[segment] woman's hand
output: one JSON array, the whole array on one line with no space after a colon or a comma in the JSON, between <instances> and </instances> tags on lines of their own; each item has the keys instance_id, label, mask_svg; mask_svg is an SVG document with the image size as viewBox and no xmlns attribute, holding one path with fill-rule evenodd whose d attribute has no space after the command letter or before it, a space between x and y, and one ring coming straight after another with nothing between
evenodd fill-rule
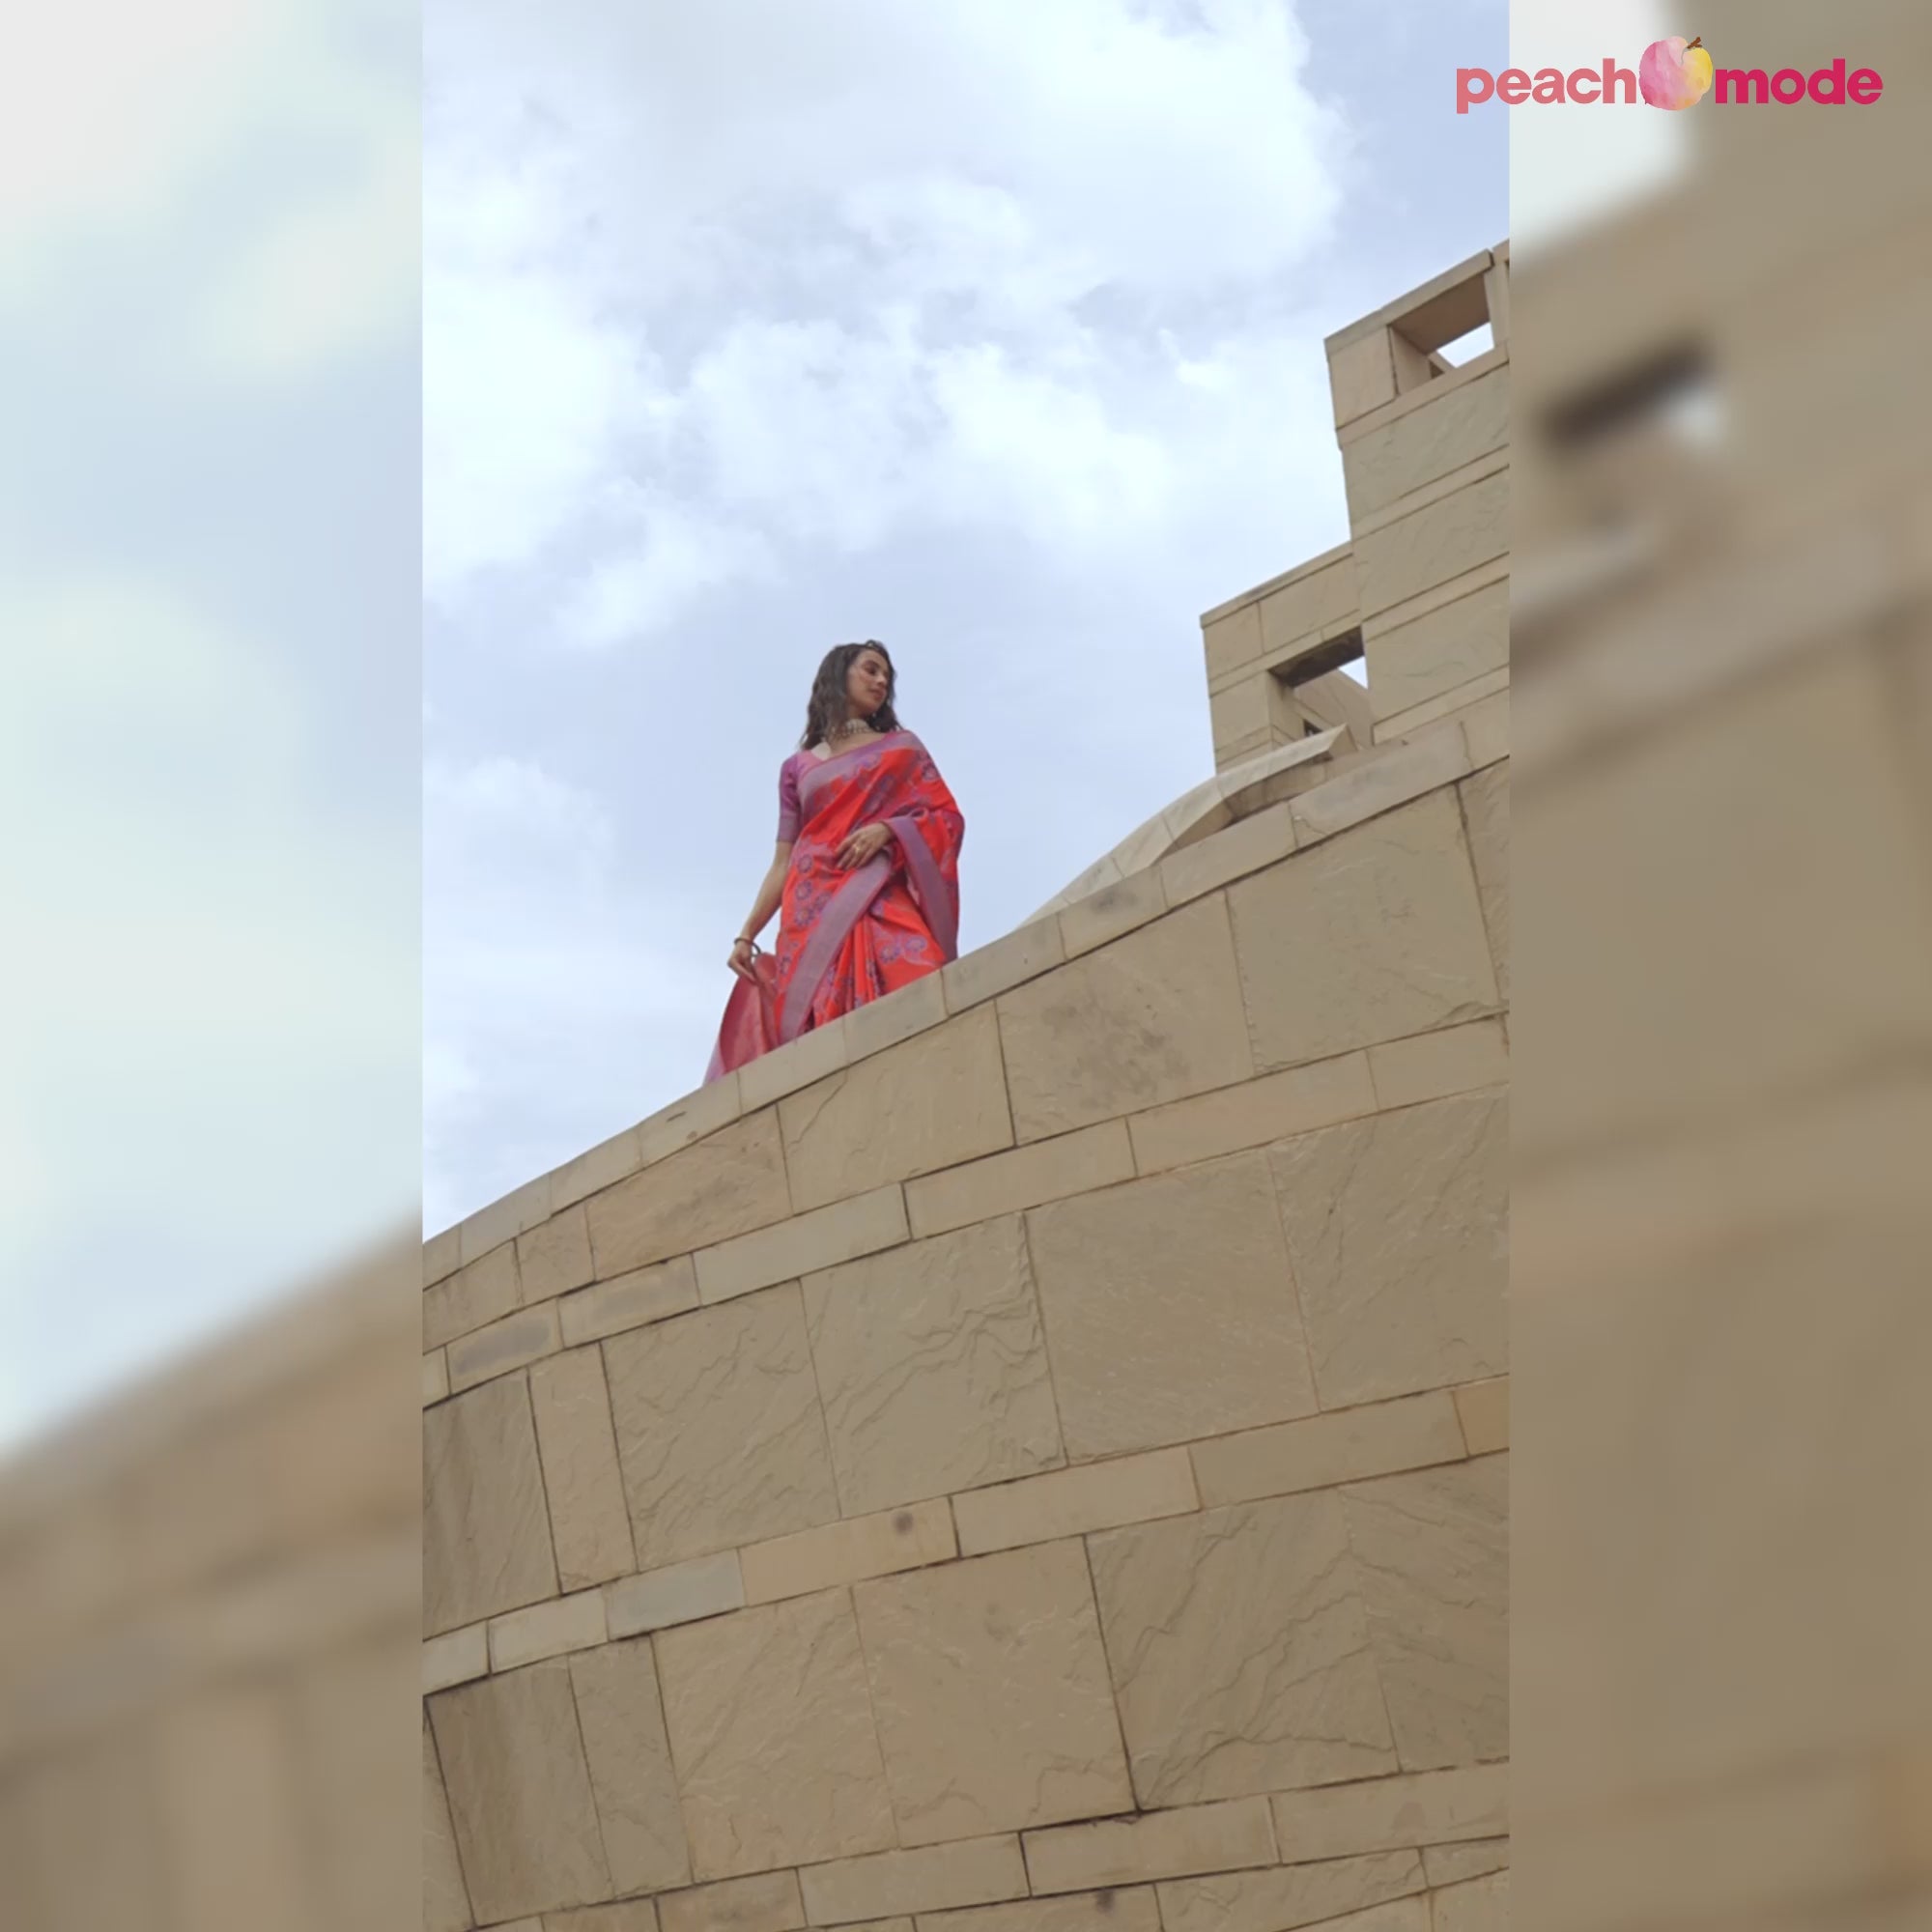
<instances>
[{"instance_id":1,"label":"woman's hand","mask_svg":"<svg viewBox=\"0 0 1932 1932\"><path fill-rule=\"evenodd\" d=\"M727 962L731 971L739 978L749 983L756 984L757 979L754 963L756 949L753 940L742 937L735 940Z\"/></svg>"},{"instance_id":2,"label":"woman's hand","mask_svg":"<svg viewBox=\"0 0 1932 1932\"><path fill-rule=\"evenodd\" d=\"M890 828L880 823L863 827L852 835L840 851L838 862L846 870L855 869L876 856L895 837Z\"/></svg>"}]
</instances>

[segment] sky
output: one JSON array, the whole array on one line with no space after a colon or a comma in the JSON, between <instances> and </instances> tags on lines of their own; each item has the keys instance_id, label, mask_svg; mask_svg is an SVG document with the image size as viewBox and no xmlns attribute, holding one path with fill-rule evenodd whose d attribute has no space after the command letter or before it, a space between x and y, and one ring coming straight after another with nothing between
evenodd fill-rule
<instances>
[{"instance_id":1,"label":"sky","mask_svg":"<svg viewBox=\"0 0 1932 1932\"><path fill-rule=\"evenodd\" d=\"M181 0L141 12L112 0L67 0L18 20L0 76L0 1448L216 1332L415 1213L419 1152L419 40L414 10L390 0Z\"/></svg>"},{"instance_id":2,"label":"sky","mask_svg":"<svg viewBox=\"0 0 1932 1932\"><path fill-rule=\"evenodd\" d=\"M696 1086L729 988L723 960L772 851L778 767L795 745L812 669L834 642L881 638L900 668L900 714L930 747L966 812L961 947L1008 931L1137 824L1212 770L1199 612L1347 537L1321 337L1508 232L1506 120L1453 114L1454 66L1504 64L1508 16L1492 0L1420 7L1395 0L713 0L704 7L432 0L424 47L424 1226L433 1233Z\"/></svg>"}]
</instances>

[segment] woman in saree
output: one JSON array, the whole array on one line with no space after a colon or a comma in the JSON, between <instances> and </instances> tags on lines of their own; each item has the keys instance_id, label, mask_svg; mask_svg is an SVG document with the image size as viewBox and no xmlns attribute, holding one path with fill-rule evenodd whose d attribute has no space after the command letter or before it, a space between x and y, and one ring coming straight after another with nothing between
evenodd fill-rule
<instances>
[{"instance_id":1,"label":"woman in saree","mask_svg":"<svg viewBox=\"0 0 1932 1932\"><path fill-rule=\"evenodd\" d=\"M925 747L898 722L895 707L895 672L885 647L871 640L836 647L823 660L812 686L800 748L781 768L778 836L774 858L728 956L737 980L707 1078L717 1079L759 1055L937 971L956 955L959 860L964 819ZM757 940L776 910L781 918L775 952L763 953Z\"/></svg>"}]
</instances>

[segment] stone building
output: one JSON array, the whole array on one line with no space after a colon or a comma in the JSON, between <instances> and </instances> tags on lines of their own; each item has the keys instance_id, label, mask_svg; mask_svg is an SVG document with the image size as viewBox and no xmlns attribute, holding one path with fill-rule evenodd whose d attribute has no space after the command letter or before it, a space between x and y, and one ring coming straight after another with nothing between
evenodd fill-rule
<instances>
[{"instance_id":1,"label":"stone building","mask_svg":"<svg viewBox=\"0 0 1932 1932\"><path fill-rule=\"evenodd\" d=\"M1329 1922L1359 1932L1490 1932L1507 1919L1508 249L1505 243L1337 333L1327 344L1351 541L1218 606L1202 622L1217 772L1103 858L1025 926L912 988L688 1098L440 1235L424 1251L424 1752L428 1932L773 1932L865 1925L874 1932L1265 1932ZM1440 353L1488 322L1494 346L1456 366Z\"/></svg>"}]
</instances>

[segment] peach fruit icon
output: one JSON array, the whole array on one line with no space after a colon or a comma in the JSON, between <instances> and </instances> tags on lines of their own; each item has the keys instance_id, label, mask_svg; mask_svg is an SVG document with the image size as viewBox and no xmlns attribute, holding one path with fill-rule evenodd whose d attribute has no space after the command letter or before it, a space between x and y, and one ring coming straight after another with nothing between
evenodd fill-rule
<instances>
[{"instance_id":1,"label":"peach fruit icon","mask_svg":"<svg viewBox=\"0 0 1932 1932\"><path fill-rule=\"evenodd\" d=\"M1654 107L1675 110L1692 106L1713 85L1713 63L1699 37L1687 43L1680 37L1670 37L1652 43L1642 55L1637 73L1643 100Z\"/></svg>"}]
</instances>

